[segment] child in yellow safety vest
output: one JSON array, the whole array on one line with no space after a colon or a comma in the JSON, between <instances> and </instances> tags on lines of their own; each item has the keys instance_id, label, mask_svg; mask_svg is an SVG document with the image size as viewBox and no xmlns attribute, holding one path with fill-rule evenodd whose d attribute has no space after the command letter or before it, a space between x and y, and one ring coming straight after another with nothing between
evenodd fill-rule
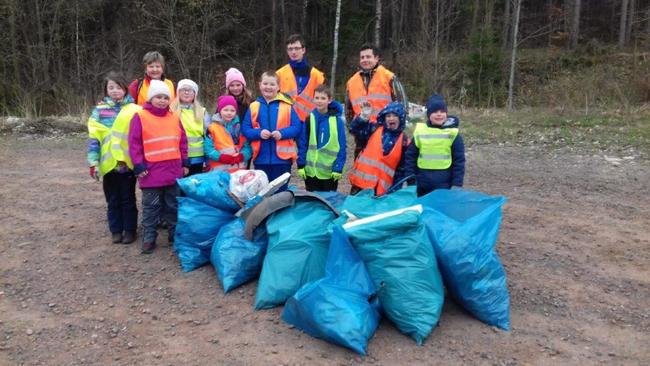
<instances>
[{"instance_id":1,"label":"child in yellow safety vest","mask_svg":"<svg viewBox=\"0 0 650 366\"><path fill-rule=\"evenodd\" d=\"M305 180L305 186L308 191L337 191L338 182L342 175L346 157L346 135L345 126L342 118L343 108L341 104L334 100L328 87L320 84L315 90L313 99L316 107L307 117L303 124L302 132L298 142L298 175Z\"/></svg>"},{"instance_id":2,"label":"child in yellow safety vest","mask_svg":"<svg viewBox=\"0 0 650 366\"><path fill-rule=\"evenodd\" d=\"M171 94L166 84L159 80L152 80L148 92L148 102L144 104L143 110L135 114L131 122L129 133L129 151L142 193L142 202L143 216L142 220L143 232L142 254L149 254L155 249L157 233L156 227L162 215L167 224L169 243L173 243L177 218L177 205L178 187L175 181L189 172L189 161L187 157L187 139L185 131L178 115L173 113L169 109Z\"/></svg>"},{"instance_id":3,"label":"child in yellow safety vest","mask_svg":"<svg viewBox=\"0 0 650 366\"><path fill-rule=\"evenodd\" d=\"M238 104L236 100L233 96L227 95L218 98L217 105L217 111L212 117L212 123L208 126L208 130L205 137L204 147L205 153L210 170L218 170L227 171L231 173L241 169L245 169L252 154L252 150L250 144L241 133L241 125L238 114Z\"/></svg>"},{"instance_id":4,"label":"child in yellow safety vest","mask_svg":"<svg viewBox=\"0 0 650 366\"><path fill-rule=\"evenodd\" d=\"M131 161L128 155L128 148L126 140L130 118L139 108L127 93L127 80L120 74L111 71L104 79L104 98L94 108L88 121L89 137L88 141L87 158L90 168L90 176L99 181L102 176L103 189L107 205L107 215L109 229L112 235L112 243L129 244L136 240L137 216L135 189L135 178Z\"/></svg>"},{"instance_id":5,"label":"child in yellow safety vest","mask_svg":"<svg viewBox=\"0 0 650 366\"><path fill-rule=\"evenodd\" d=\"M187 136L188 142L188 156L190 165L188 176L203 172L205 160L204 153L204 127L210 119L207 115L206 110L199 101L198 97L199 87L195 82L189 79L183 79L178 82L176 96L170 107L171 111L179 115Z\"/></svg>"}]
</instances>

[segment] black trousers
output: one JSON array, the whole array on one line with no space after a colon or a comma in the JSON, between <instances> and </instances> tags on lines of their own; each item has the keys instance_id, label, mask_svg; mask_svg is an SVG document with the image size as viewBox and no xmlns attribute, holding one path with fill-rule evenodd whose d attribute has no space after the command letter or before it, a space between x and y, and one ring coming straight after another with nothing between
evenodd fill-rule
<instances>
[{"instance_id":1,"label":"black trousers","mask_svg":"<svg viewBox=\"0 0 650 366\"><path fill-rule=\"evenodd\" d=\"M333 179L320 179L315 177L311 177L307 176L305 180L305 184L306 190L311 192L314 191L337 191L338 185L338 181Z\"/></svg>"},{"instance_id":2,"label":"black trousers","mask_svg":"<svg viewBox=\"0 0 650 366\"><path fill-rule=\"evenodd\" d=\"M136 205L136 198L135 191L136 179L132 171L121 173L113 171L103 176L103 189L108 207L107 215L110 233L121 233L125 231L135 232L137 228L138 211Z\"/></svg>"}]
</instances>

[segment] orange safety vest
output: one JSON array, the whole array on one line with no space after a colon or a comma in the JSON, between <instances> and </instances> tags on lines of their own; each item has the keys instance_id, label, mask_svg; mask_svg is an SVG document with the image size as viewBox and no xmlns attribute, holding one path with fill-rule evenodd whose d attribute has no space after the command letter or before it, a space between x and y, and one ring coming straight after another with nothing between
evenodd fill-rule
<instances>
[{"instance_id":1,"label":"orange safety vest","mask_svg":"<svg viewBox=\"0 0 650 366\"><path fill-rule=\"evenodd\" d=\"M239 140L239 144L235 144L230 134L224 126L218 123L211 123L208 129L208 133L213 141L215 150L222 154L227 154L232 155L238 153L240 153L245 142L245 137L241 133ZM209 160L209 165L211 170L217 170L226 171L230 173L234 172L240 169L245 169L247 165L245 161L235 164L225 164L213 160Z\"/></svg>"},{"instance_id":2,"label":"orange safety vest","mask_svg":"<svg viewBox=\"0 0 650 366\"><path fill-rule=\"evenodd\" d=\"M373 123L377 122L377 114L388 104L392 101L392 88L391 84L394 74L380 64L375 71L366 91L363 79L360 72L355 73L348 81L346 86L349 100L356 117L361 113L362 103L369 102L372 107L372 113L369 120Z\"/></svg>"},{"instance_id":3,"label":"orange safety vest","mask_svg":"<svg viewBox=\"0 0 650 366\"><path fill-rule=\"evenodd\" d=\"M180 120L178 115L168 112L165 116L161 117L157 116L146 110L137 112L140 119L142 127L142 136L145 159L149 162L157 162L169 160L177 160L181 159L180 145L181 135Z\"/></svg>"},{"instance_id":4,"label":"orange safety vest","mask_svg":"<svg viewBox=\"0 0 650 366\"><path fill-rule=\"evenodd\" d=\"M136 104L143 106L147 101L147 96L150 83L150 79L146 78L140 82L139 87L138 94L136 100ZM168 87L171 95L170 100L173 100L175 97L175 92L173 82L168 79L163 80Z\"/></svg>"},{"instance_id":5,"label":"orange safety vest","mask_svg":"<svg viewBox=\"0 0 650 366\"><path fill-rule=\"evenodd\" d=\"M276 147L276 153L279 158L285 160L290 160L295 161L297 158L297 149L294 139L283 139L275 141ZM291 112L292 108L290 104L280 101L279 103L278 118L276 125L276 129L279 130L290 126L291 122ZM259 129L260 125L258 121L258 117L260 105L260 101L254 101L249 107L252 124L253 128ZM250 141L253 152L252 160L255 160L260 150L261 140Z\"/></svg>"},{"instance_id":6,"label":"orange safety vest","mask_svg":"<svg viewBox=\"0 0 650 366\"><path fill-rule=\"evenodd\" d=\"M319 85L323 84L325 78L324 73L318 70L314 67L311 68L309 80L303 91L299 94L297 92L298 87L293 71L289 63L276 71L279 78L280 88L280 92L284 93L291 97L295 102L294 107L301 121L303 123L315 107L314 100L313 102L314 91Z\"/></svg>"},{"instance_id":7,"label":"orange safety vest","mask_svg":"<svg viewBox=\"0 0 650 366\"><path fill-rule=\"evenodd\" d=\"M377 196L381 196L389 189L393 182L393 178L402 156L402 142L404 135L401 133L393 148L389 154L384 157L382 146L382 135L384 127L380 126L371 136L367 145L355 161L352 169L349 175L349 181L353 185L363 189L374 189Z\"/></svg>"}]
</instances>

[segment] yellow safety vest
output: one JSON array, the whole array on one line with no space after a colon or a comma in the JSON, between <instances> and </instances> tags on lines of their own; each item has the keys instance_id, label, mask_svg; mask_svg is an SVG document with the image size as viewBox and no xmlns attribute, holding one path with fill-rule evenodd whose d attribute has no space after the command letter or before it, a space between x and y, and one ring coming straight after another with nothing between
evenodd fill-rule
<instances>
[{"instance_id":1,"label":"yellow safety vest","mask_svg":"<svg viewBox=\"0 0 650 366\"><path fill-rule=\"evenodd\" d=\"M101 176L105 175L114 169L120 161L125 163L130 170L134 168L128 153L128 133L131 119L136 112L142 108L137 105L132 103L122 107L121 111L116 118L111 129L92 119L88 122L89 137L100 141L100 159L98 168Z\"/></svg>"},{"instance_id":2,"label":"yellow safety vest","mask_svg":"<svg viewBox=\"0 0 650 366\"><path fill-rule=\"evenodd\" d=\"M188 157L200 157L204 156L204 124L203 120L197 120L193 109L182 109L180 115L181 121L186 133L188 144ZM205 115L205 108L202 108L200 115Z\"/></svg>"},{"instance_id":3,"label":"yellow safety vest","mask_svg":"<svg viewBox=\"0 0 650 366\"><path fill-rule=\"evenodd\" d=\"M417 168L435 170L443 170L449 168L452 162L451 147L459 131L458 128L448 128L442 129L429 127L424 123L419 123L414 132L413 138L419 150L419 155L417 161Z\"/></svg>"},{"instance_id":4,"label":"yellow safety vest","mask_svg":"<svg viewBox=\"0 0 650 366\"><path fill-rule=\"evenodd\" d=\"M335 115L328 118L329 130L329 141L319 149L317 146L317 128L316 119L313 113L311 113L309 122L310 126L310 132L306 159L305 172L307 176L322 179L330 179L333 165L336 160L340 148L338 138L337 119Z\"/></svg>"}]
</instances>

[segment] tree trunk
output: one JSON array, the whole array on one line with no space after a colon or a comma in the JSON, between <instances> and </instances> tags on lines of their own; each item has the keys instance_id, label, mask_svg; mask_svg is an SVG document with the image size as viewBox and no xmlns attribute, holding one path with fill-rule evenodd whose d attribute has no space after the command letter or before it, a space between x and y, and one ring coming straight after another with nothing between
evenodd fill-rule
<instances>
[{"instance_id":1,"label":"tree trunk","mask_svg":"<svg viewBox=\"0 0 650 366\"><path fill-rule=\"evenodd\" d=\"M510 32L511 24L511 19L510 21L511 13L511 0L505 0L504 19L503 27L502 32L502 48L505 52L509 47Z\"/></svg>"},{"instance_id":2,"label":"tree trunk","mask_svg":"<svg viewBox=\"0 0 650 366\"><path fill-rule=\"evenodd\" d=\"M284 0L280 0L280 7L282 22L282 37L281 44L285 44L284 43L288 37L288 19L286 11L285 2Z\"/></svg>"},{"instance_id":3,"label":"tree trunk","mask_svg":"<svg viewBox=\"0 0 650 366\"><path fill-rule=\"evenodd\" d=\"M339 31L340 18L341 14L341 0L337 0L336 15L335 20L334 33L333 56L331 72L330 77L330 89L333 94L335 91L335 84L336 72L338 53Z\"/></svg>"},{"instance_id":4,"label":"tree trunk","mask_svg":"<svg viewBox=\"0 0 650 366\"><path fill-rule=\"evenodd\" d=\"M573 11L572 24L570 38L570 47L572 50L576 48L578 43L579 35L580 16L581 8L581 0L574 0L574 6Z\"/></svg>"},{"instance_id":5,"label":"tree trunk","mask_svg":"<svg viewBox=\"0 0 650 366\"><path fill-rule=\"evenodd\" d=\"M303 2L301 19L300 26L302 36L305 37L306 35L306 26L307 12L309 1L310 0L304 0Z\"/></svg>"},{"instance_id":6,"label":"tree trunk","mask_svg":"<svg viewBox=\"0 0 650 366\"><path fill-rule=\"evenodd\" d=\"M375 24L374 39L374 44L378 49L380 46L380 35L381 25L382 5L382 1L380 0L376 0Z\"/></svg>"},{"instance_id":7,"label":"tree trunk","mask_svg":"<svg viewBox=\"0 0 650 366\"><path fill-rule=\"evenodd\" d=\"M629 1L627 0L622 0L621 5L621 10L619 28L618 47L621 48L625 47L626 44L625 39L625 34L627 18L628 6Z\"/></svg>"},{"instance_id":8,"label":"tree trunk","mask_svg":"<svg viewBox=\"0 0 650 366\"><path fill-rule=\"evenodd\" d=\"M628 18L626 26L625 39L625 43L628 44L630 43L633 24L634 22L635 16L636 0L629 0Z\"/></svg>"},{"instance_id":9,"label":"tree trunk","mask_svg":"<svg viewBox=\"0 0 650 366\"><path fill-rule=\"evenodd\" d=\"M276 0L272 0L272 19L271 42L271 55L272 65L274 68L276 64L277 66L276 48L277 38L276 40L277 28L277 23L276 21L277 17Z\"/></svg>"},{"instance_id":10,"label":"tree trunk","mask_svg":"<svg viewBox=\"0 0 650 366\"><path fill-rule=\"evenodd\" d=\"M512 45L511 59L509 80L508 93L507 109L512 112L514 105L514 80L516 64L517 43L519 22L521 6L521 0L515 0L514 19Z\"/></svg>"}]
</instances>

